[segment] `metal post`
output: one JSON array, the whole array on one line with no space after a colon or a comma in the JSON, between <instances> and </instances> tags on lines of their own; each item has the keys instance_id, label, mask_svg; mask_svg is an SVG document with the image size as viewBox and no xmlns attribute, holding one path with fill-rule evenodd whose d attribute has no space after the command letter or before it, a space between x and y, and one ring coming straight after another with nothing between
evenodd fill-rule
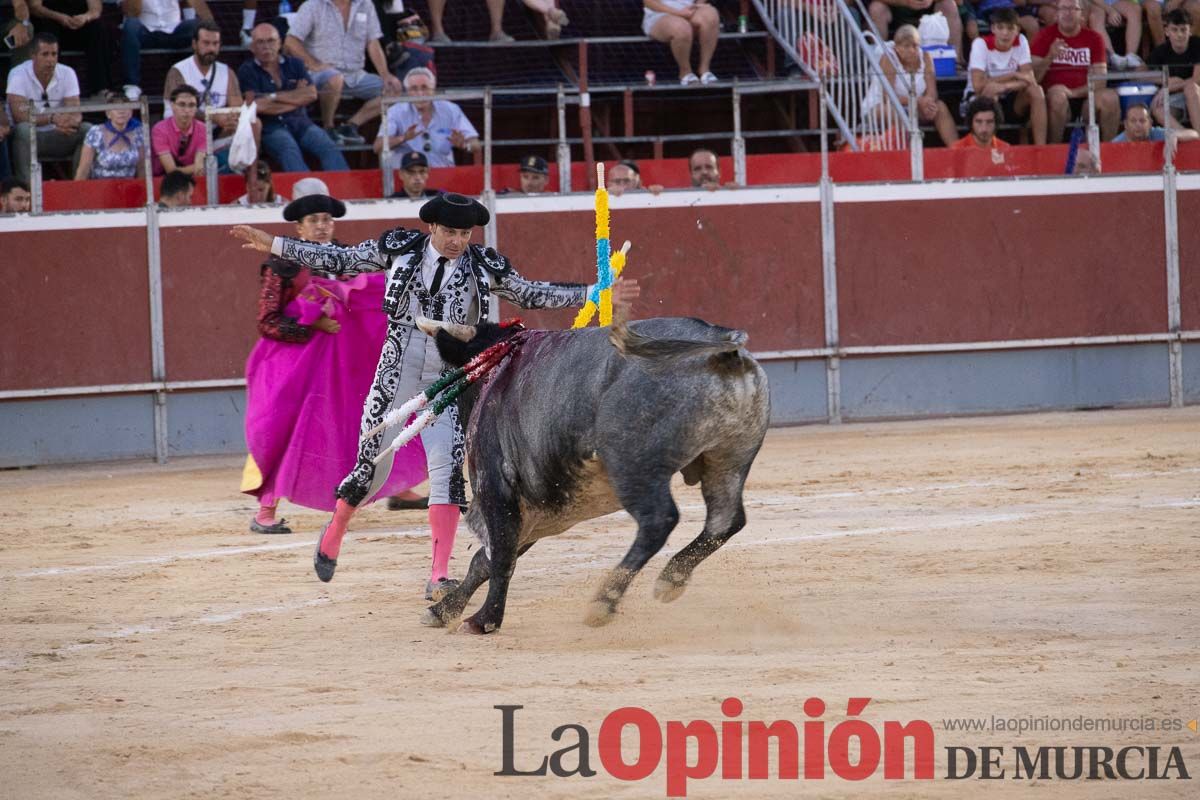
<instances>
[{"instance_id":1,"label":"metal post","mask_svg":"<svg viewBox=\"0 0 1200 800\"><path fill-rule=\"evenodd\" d=\"M1088 93L1087 99L1088 117L1088 145L1094 161L1097 173L1102 172L1100 150L1100 134L1098 125L1096 121L1094 83L1090 76L1087 83Z\"/></svg>"},{"instance_id":2,"label":"metal post","mask_svg":"<svg viewBox=\"0 0 1200 800\"><path fill-rule=\"evenodd\" d=\"M587 40L581 40L579 46L579 118L583 143L583 158L587 166L588 181L589 189L595 189L593 185L595 164L590 103L590 95L588 89Z\"/></svg>"},{"instance_id":3,"label":"metal post","mask_svg":"<svg viewBox=\"0 0 1200 800\"><path fill-rule=\"evenodd\" d=\"M380 127L378 135L382 140L382 146L379 154L383 197L388 198L395 192L393 171L390 166L390 155L387 115L389 108L389 104L383 104L382 109L382 114Z\"/></svg>"},{"instance_id":4,"label":"metal post","mask_svg":"<svg viewBox=\"0 0 1200 800\"><path fill-rule=\"evenodd\" d=\"M152 159L149 132L149 105L147 96L143 95L140 99L140 111L144 142L143 153L143 165L146 194L146 204L151 205L155 204Z\"/></svg>"},{"instance_id":5,"label":"metal post","mask_svg":"<svg viewBox=\"0 0 1200 800\"><path fill-rule=\"evenodd\" d=\"M821 114L821 155L822 173L820 183L820 207L825 333L826 347L833 349L834 353L826 359L827 396L827 417L829 423L840 423L840 358L836 355L839 344L835 230L833 185L828 166L828 135L825 84L823 79L820 86Z\"/></svg>"},{"instance_id":6,"label":"metal post","mask_svg":"<svg viewBox=\"0 0 1200 800\"><path fill-rule=\"evenodd\" d=\"M745 139L742 134L742 126L740 101L742 96L738 82L735 78L732 95L733 111L733 133L732 152L734 164L734 179L737 185L743 187L747 185L746 155Z\"/></svg>"},{"instance_id":7,"label":"metal post","mask_svg":"<svg viewBox=\"0 0 1200 800\"><path fill-rule=\"evenodd\" d=\"M571 157L570 148L567 142L566 115L566 100L563 85L559 83L556 98L559 141L557 147L557 162L559 173L559 190L562 194L571 192Z\"/></svg>"},{"instance_id":8,"label":"metal post","mask_svg":"<svg viewBox=\"0 0 1200 800\"><path fill-rule=\"evenodd\" d=\"M209 105L204 109L205 115L206 149L205 168L206 192L206 201L209 206L219 205L219 194L217 182L217 159L213 151L214 145L212 117L213 108Z\"/></svg>"},{"instance_id":9,"label":"metal post","mask_svg":"<svg viewBox=\"0 0 1200 800\"><path fill-rule=\"evenodd\" d=\"M498 240L497 231L495 193L493 186L492 173L493 109L493 97L491 88L487 87L484 91L484 134L483 151L484 187L483 192L484 204L489 208L490 218L485 230L485 244L489 247L496 248Z\"/></svg>"},{"instance_id":10,"label":"metal post","mask_svg":"<svg viewBox=\"0 0 1200 800\"><path fill-rule=\"evenodd\" d=\"M30 135L30 162L31 210L32 214L39 214L43 212L43 180L42 171L38 155L38 135L35 105L34 101L30 99L27 106L27 114L31 128Z\"/></svg>"},{"instance_id":11,"label":"metal post","mask_svg":"<svg viewBox=\"0 0 1200 800\"><path fill-rule=\"evenodd\" d=\"M152 380L161 383L166 381L161 255L158 215L157 207L152 196L146 204L150 317ZM166 394L161 388L154 394L154 418L155 458L158 463L165 463L168 455L168 440Z\"/></svg>"},{"instance_id":12,"label":"metal post","mask_svg":"<svg viewBox=\"0 0 1200 800\"><path fill-rule=\"evenodd\" d=\"M915 92L915 80L909 80L909 103L907 111L909 137L910 165L911 181L918 182L924 180L923 167L923 138L919 126L919 115L917 111Z\"/></svg>"},{"instance_id":13,"label":"metal post","mask_svg":"<svg viewBox=\"0 0 1200 800\"><path fill-rule=\"evenodd\" d=\"M1182 343L1178 337L1181 329L1181 296L1176 173L1171 152L1175 131L1168 127L1166 132L1167 140L1164 147L1163 185L1167 279L1168 331L1175 336L1168 344L1170 406L1176 408L1183 407L1183 380ZM1168 107L1166 113L1171 113Z\"/></svg>"}]
</instances>

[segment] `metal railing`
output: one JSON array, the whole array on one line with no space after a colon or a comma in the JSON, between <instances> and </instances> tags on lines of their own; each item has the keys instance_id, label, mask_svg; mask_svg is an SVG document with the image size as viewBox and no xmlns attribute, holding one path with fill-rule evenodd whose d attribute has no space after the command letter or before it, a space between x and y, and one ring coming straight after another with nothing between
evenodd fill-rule
<instances>
[{"instance_id":1,"label":"metal railing","mask_svg":"<svg viewBox=\"0 0 1200 800\"><path fill-rule=\"evenodd\" d=\"M225 107L216 107L207 104L203 109L206 138L205 176L206 182L206 201L208 205L219 205L219 165L216 153L214 134L213 115L218 116L234 114L240 115L243 106Z\"/></svg>"},{"instance_id":2,"label":"metal railing","mask_svg":"<svg viewBox=\"0 0 1200 800\"><path fill-rule=\"evenodd\" d=\"M914 135L914 122L889 81L884 77L879 61L883 54L884 39L871 25L869 16L861 12L869 31L865 35L858 19L844 0L752 0L769 32L781 48L814 81L819 82L827 112L852 150L860 150L860 137L868 139L876 149L899 150L909 146L919 153L920 135ZM914 179L920 179L920 158L914 155ZM878 44L874 47L867 39L871 34Z\"/></svg>"},{"instance_id":3,"label":"metal railing","mask_svg":"<svg viewBox=\"0 0 1200 800\"><path fill-rule=\"evenodd\" d=\"M31 98L26 105L26 112L32 129L30 133L30 170L31 212L35 214L43 213L43 173L38 151L38 128L36 117L51 114L79 114L127 109L134 111L140 111L143 130L143 151L142 156L147 203L153 203L154 199L149 123L149 109L147 100L143 98L137 102L91 103L78 105L37 108L42 102Z\"/></svg>"}]
</instances>

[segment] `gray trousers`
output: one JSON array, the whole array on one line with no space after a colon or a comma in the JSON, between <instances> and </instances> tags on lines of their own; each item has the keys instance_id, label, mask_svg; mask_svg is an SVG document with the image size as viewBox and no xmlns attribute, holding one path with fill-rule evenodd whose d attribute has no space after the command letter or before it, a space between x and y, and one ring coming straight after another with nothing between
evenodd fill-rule
<instances>
[{"instance_id":1,"label":"gray trousers","mask_svg":"<svg viewBox=\"0 0 1200 800\"><path fill-rule=\"evenodd\" d=\"M68 135L57 130L37 131L37 144L39 161L58 160L72 160L71 176L73 180L87 132L91 125L85 121L74 134ZM31 141L35 128L30 122L16 124L13 134L12 168L15 176L26 182L30 182L31 162Z\"/></svg>"},{"instance_id":2,"label":"gray trousers","mask_svg":"<svg viewBox=\"0 0 1200 800\"><path fill-rule=\"evenodd\" d=\"M402 405L438 378L438 365L426 366L426 336L416 329L389 323L388 336L379 363L374 384L365 404L361 430L368 430L382 420L384 413ZM429 504L466 505L465 487L462 475L465 437L458 419L457 404L451 406L420 434L426 457L430 488ZM338 495L355 506L372 497L383 485L391 469L392 458L390 454L375 467L372 462L382 448L404 429L405 419L380 435L359 440L358 464L339 486ZM400 352L398 360L392 355Z\"/></svg>"}]
</instances>

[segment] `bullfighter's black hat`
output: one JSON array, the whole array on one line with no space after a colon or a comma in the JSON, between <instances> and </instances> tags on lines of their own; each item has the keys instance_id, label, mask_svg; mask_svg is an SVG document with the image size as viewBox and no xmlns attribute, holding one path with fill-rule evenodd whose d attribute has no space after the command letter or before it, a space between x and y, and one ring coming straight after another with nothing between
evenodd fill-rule
<instances>
[{"instance_id":1,"label":"bullfighter's black hat","mask_svg":"<svg viewBox=\"0 0 1200 800\"><path fill-rule=\"evenodd\" d=\"M474 199L455 193L444 193L426 202L420 209L420 220L429 223L435 223L452 228L465 229L486 225L490 219L490 214L486 207Z\"/></svg>"},{"instance_id":2,"label":"bullfighter's black hat","mask_svg":"<svg viewBox=\"0 0 1200 800\"><path fill-rule=\"evenodd\" d=\"M290 202L285 208L283 214L285 220L292 222L298 222L310 214L323 213L328 213L335 218L344 217L347 208L343 202L327 195L319 194L313 194L304 196Z\"/></svg>"}]
</instances>

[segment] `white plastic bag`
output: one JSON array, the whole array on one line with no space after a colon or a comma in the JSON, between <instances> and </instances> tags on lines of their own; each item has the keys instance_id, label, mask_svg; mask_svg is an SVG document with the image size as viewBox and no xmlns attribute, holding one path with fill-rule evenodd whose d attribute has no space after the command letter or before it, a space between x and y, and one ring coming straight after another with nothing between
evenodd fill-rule
<instances>
[{"instance_id":1,"label":"white plastic bag","mask_svg":"<svg viewBox=\"0 0 1200 800\"><path fill-rule=\"evenodd\" d=\"M941 12L926 15L921 18L918 29L922 45L947 45L949 38L949 29L948 22Z\"/></svg>"},{"instance_id":2,"label":"white plastic bag","mask_svg":"<svg viewBox=\"0 0 1200 800\"><path fill-rule=\"evenodd\" d=\"M230 145L229 158L229 167L236 172L242 172L257 160L257 150L254 140L252 125L257 119L257 112L255 103L247 103L241 108L236 129Z\"/></svg>"}]
</instances>

